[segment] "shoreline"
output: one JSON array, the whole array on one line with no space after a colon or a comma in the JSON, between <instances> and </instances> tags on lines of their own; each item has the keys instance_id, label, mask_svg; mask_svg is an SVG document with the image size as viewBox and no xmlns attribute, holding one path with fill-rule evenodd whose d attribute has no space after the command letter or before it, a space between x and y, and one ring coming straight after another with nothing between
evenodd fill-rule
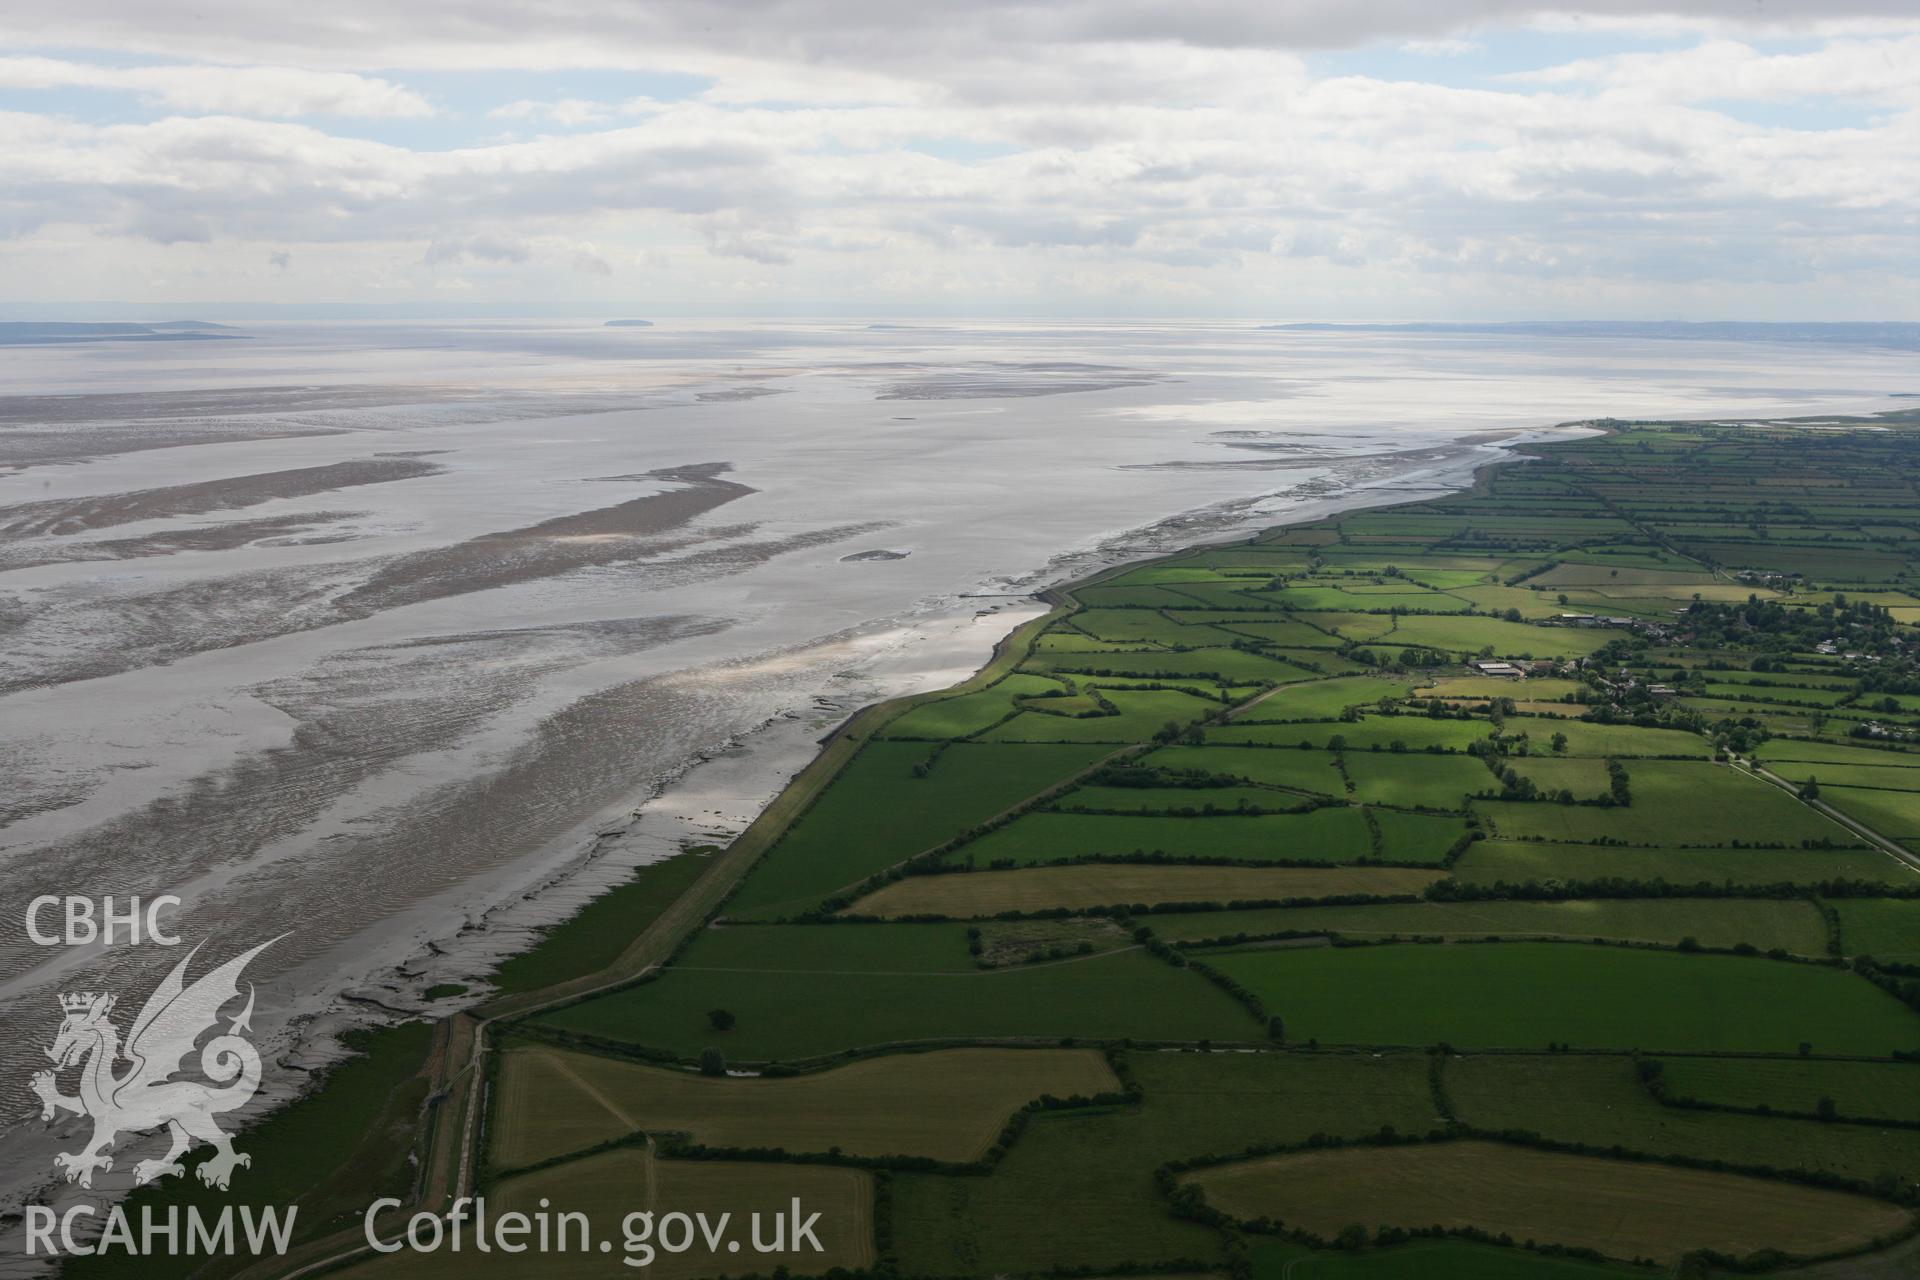
<instances>
[{"instance_id":1,"label":"shoreline","mask_svg":"<svg viewBox=\"0 0 1920 1280\"><path fill-rule=\"evenodd\" d=\"M466 972L460 962L485 955L493 964L538 945L543 931L561 924L640 867L673 856L696 843L727 845L740 836L849 723L876 705L944 690L977 674L1024 621L1048 611L1047 597L1124 567L1218 542L1237 542L1249 532L1375 507L1415 501L1472 487L1481 468L1513 461L1512 447L1592 429L1584 423L1560 423L1530 431L1482 432L1420 452L1450 454L1436 465L1392 477L1384 483L1364 481L1297 503L1277 521L1256 509L1273 494L1185 511L1107 538L1086 549L1059 553L1016 583L990 607L968 610L967 601L988 599L986 593L962 593L943 603L931 619L887 619L795 646L795 654L878 634L900 637L891 653L910 659L929 642L986 627L992 634L965 637L960 664L871 673L867 689L831 694L815 690L810 713L792 709L728 737L720 746L690 758L677 770L582 822L554 844L568 851L542 860L541 872L475 915L460 932L469 940L523 932L525 943L499 950L475 948L464 956L430 941L428 959L393 972L417 989L441 981L484 981L484 972ZM459 1008L418 1008L418 1016L443 1016L483 1006L489 995L480 990ZM741 774L714 793L700 790L716 774ZM683 803L701 797L732 807L697 810ZM833 709L831 720L816 719L822 707ZM547 908L571 903L558 917Z\"/></svg>"}]
</instances>

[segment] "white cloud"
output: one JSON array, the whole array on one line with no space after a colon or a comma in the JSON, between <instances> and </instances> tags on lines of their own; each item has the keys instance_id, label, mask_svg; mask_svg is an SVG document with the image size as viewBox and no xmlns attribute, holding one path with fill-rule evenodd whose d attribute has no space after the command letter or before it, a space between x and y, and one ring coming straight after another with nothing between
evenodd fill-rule
<instances>
[{"instance_id":1,"label":"white cloud","mask_svg":"<svg viewBox=\"0 0 1920 1280\"><path fill-rule=\"evenodd\" d=\"M1681 50L1630 53L1581 60L1505 77L1518 84L1584 85L1635 98L1671 102L1740 101L1787 102L1824 97L1920 106L1920 36L1897 39L1833 41L1811 52L1764 53L1736 40L1712 40Z\"/></svg>"},{"instance_id":2,"label":"white cloud","mask_svg":"<svg viewBox=\"0 0 1920 1280\"><path fill-rule=\"evenodd\" d=\"M387 81L343 72L267 66L236 67L193 65L133 67L108 67L41 57L0 57L0 89L29 90L80 88L132 92L162 106L186 112L277 117L320 115L368 117L421 117L433 114L433 107L418 94Z\"/></svg>"}]
</instances>

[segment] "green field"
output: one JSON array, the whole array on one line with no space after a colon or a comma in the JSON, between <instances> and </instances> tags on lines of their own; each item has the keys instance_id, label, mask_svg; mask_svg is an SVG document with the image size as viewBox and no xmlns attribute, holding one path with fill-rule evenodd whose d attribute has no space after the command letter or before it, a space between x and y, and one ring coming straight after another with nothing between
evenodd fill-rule
<instances>
[{"instance_id":1,"label":"green field","mask_svg":"<svg viewBox=\"0 0 1920 1280\"><path fill-rule=\"evenodd\" d=\"M1711 743L1697 735L1676 730L1628 725L1565 721L1538 722L1521 719L1508 721L1508 734L1523 732L1527 735L1531 754L1630 758L1642 756L1655 757L1671 756L1705 758L1712 754ZM1552 753L1550 743L1555 734L1564 735L1568 741L1564 753Z\"/></svg>"},{"instance_id":2,"label":"green field","mask_svg":"<svg viewBox=\"0 0 1920 1280\"><path fill-rule=\"evenodd\" d=\"M1242 950L1205 953L1198 957L1257 993L1270 1009L1286 1017L1289 1038L1362 1045L1452 1045L1479 1048L1543 1048L1552 1040L1583 1048L1791 1052L1804 1040L1823 1053L1877 1056L1920 1048L1920 1017L1859 977L1834 969L1760 959L1551 943L1497 943L1447 946L1401 944L1337 949Z\"/></svg>"},{"instance_id":3,"label":"green field","mask_svg":"<svg viewBox=\"0 0 1920 1280\"><path fill-rule=\"evenodd\" d=\"M1627 880L1641 882L1663 881L1672 885L1734 885L1813 884L1833 880L1861 880L1901 887L1913 885L1916 875L1877 850L1734 849L1730 848L1628 848L1494 839L1474 843L1453 867L1453 874L1464 883L1479 885Z\"/></svg>"},{"instance_id":4,"label":"green field","mask_svg":"<svg viewBox=\"0 0 1920 1280\"><path fill-rule=\"evenodd\" d=\"M1310 797L1262 786L1183 787L1079 786L1044 806L1057 811L1103 813L1155 813L1198 814L1247 810L1279 812L1295 810L1312 801Z\"/></svg>"},{"instance_id":5,"label":"green field","mask_svg":"<svg viewBox=\"0 0 1920 1280\"><path fill-rule=\"evenodd\" d=\"M1457 811L1465 808L1467 797L1484 790L1498 790L1500 783L1479 760L1471 757L1349 750L1344 755L1345 772L1354 784L1356 799L1370 803Z\"/></svg>"},{"instance_id":6,"label":"green field","mask_svg":"<svg viewBox=\"0 0 1920 1280\"><path fill-rule=\"evenodd\" d=\"M962 1048L864 1059L828 1070L779 1079L716 1078L526 1043L504 1054L499 1083L505 1122L493 1136L488 1155L496 1168L514 1169L637 1133L682 1134L702 1146L823 1152L835 1147L855 1156L917 1155L956 1163L978 1159L986 1152L1015 1111L1043 1095L1092 1097L1122 1088L1102 1055L1095 1050Z\"/></svg>"},{"instance_id":7,"label":"green field","mask_svg":"<svg viewBox=\"0 0 1920 1280\"><path fill-rule=\"evenodd\" d=\"M1368 707L1383 699L1404 697L1414 685L1412 679L1385 679L1373 676L1349 676L1284 686L1235 717L1241 724L1321 720L1336 717L1348 707Z\"/></svg>"},{"instance_id":8,"label":"green field","mask_svg":"<svg viewBox=\"0 0 1920 1280\"><path fill-rule=\"evenodd\" d=\"M1884 836L1892 838L1908 848L1920 847L1920 792L1872 789L1862 787L1830 785L1822 778L1820 785L1820 801Z\"/></svg>"},{"instance_id":9,"label":"green field","mask_svg":"<svg viewBox=\"0 0 1920 1280\"><path fill-rule=\"evenodd\" d=\"M1824 956L1827 934L1820 914L1809 901L1768 899L1606 899L1556 902L1493 901L1457 903L1397 903L1278 908L1154 916L1150 925L1162 939L1192 941L1322 930L1357 939L1399 937L1551 937L1578 941L1598 938L1673 944L1691 936L1705 947L1728 948L1744 943L1766 950L1776 946L1804 956Z\"/></svg>"},{"instance_id":10,"label":"green field","mask_svg":"<svg viewBox=\"0 0 1920 1280\"><path fill-rule=\"evenodd\" d=\"M882 742L867 745L751 876L729 908L736 913L769 908L796 910L888 866L925 851L1081 770L1108 752L1095 746L1014 746L959 743L944 750L927 776L915 777L914 766L928 759L930 748L920 743ZM885 802L895 794L912 796L910 806Z\"/></svg>"},{"instance_id":11,"label":"green field","mask_svg":"<svg viewBox=\"0 0 1920 1280\"><path fill-rule=\"evenodd\" d=\"M1456 1141L1396 1147L1358 1147L1275 1156L1209 1168L1188 1176L1214 1208L1241 1220L1272 1216L1330 1240L1352 1222L1418 1227L1436 1224L1595 1250L1621 1260L1648 1258L1669 1264L1690 1250L1747 1251L1768 1248L1809 1257L1857 1248L1904 1227L1907 1214L1893 1205L1861 1196L1715 1172L1558 1153L1477 1141Z\"/></svg>"},{"instance_id":12,"label":"green field","mask_svg":"<svg viewBox=\"0 0 1920 1280\"><path fill-rule=\"evenodd\" d=\"M711 930L662 978L543 1015L538 1021L553 1028L694 1056L710 1045L746 1061L803 1059L862 1047L936 1038L1132 1038L1152 1040L1254 1039L1262 1032L1245 1010L1217 989L1136 949L989 972L972 966L960 925L890 924L884 925L740 926ZM718 1006L737 1014L737 1025L722 1036L709 1029L707 1013Z\"/></svg>"},{"instance_id":13,"label":"green field","mask_svg":"<svg viewBox=\"0 0 1920 1280\"><path fill-rule=\"evenodd\" d=\"M1848 955L1867 955L1908 964L1920 964L1920 900L1847 899L1831 903L1840 918L1842 947Z\"/></svg>"},{"instance_id":14,"label":"green field","mask_svg":"<svg viewBox=\"0 0 1920 1280\"><path fill-rule=\"evenodd\" d=\"M1093 856L1121 857L1161 855L1199 860L1340 863L1368 857L1372 839L1364 816L1356 809L1329 806L1308 813L1200 818L1088 815L1045 812L1027 814L954 852L948 861L971 859L976 866L1036 864ZM1409 860L1437 861L1437 855Z\"/></svg>"},{"instance_id":15,"label":"green field","mask_svg":"<svg viewBox=\"0 0 1920 1280\"><path fill-rule=\"evenodd\" d=\"M992 1275L1070 1267L1163 1265L1181 1261L1216 1267L1224 1261L1220 1237L1211 1229L1170 1216L1152 1174L1166 1160L1230 1154L1260 1142L1300 1142L1317 1132L1357 1138L1389 1124L1404 1132L1422 1132L1435 1122L1423 1059L1416 1056L1370 1059L1271 1054L1135 1054L1127 1062L1144 1095L1142 1105L1099 1113L1056 1113L1039 1115L999 1167L986 1179L899 1175L893 1181L893 1224L904 1275Z\"/></svg>"},{"instance_id":16,"label":"green field","mask_svg":"<svg viewBox=\"0 0 1920 1280\"><path fill-rule=\"evenodd\" d=\"M1409 751L1423 752L1431 747L1464 753L1471 744L1489 737L1490 727L1485 720L1430 719L1423 716L1387 716L1369 715L1356 722L1330 720L1290 723L1265 723L1238 721L1206 731L1209 745L1260 744L1294 748L1304 741L1314 748L1326 748L1337 738L1347 750L1389 749L1396 741Z\"/></svg>"},{"instance_id":17,"label":"green field","mask_svg":"<svg viewBox=\"0 0 1920 1280\"><path fill-rule=\"evenodd\" d=\"M1628 765L1632 802L1628 807L1603 808L1589 806L1497 801L1476 803L1475 808L1501 837L1580 843L1613 839L1631 845L1729 845L1736 841L1793 847L1809 840L1827 840L1840 847L1861 845L1860 839L1834 821L1808 808L1783 791L1734 769L1705 762L1640 760Z\"/></svg>"},{"instance_id":18,"label":"green field","mask_svg":"<svg viewBox=\"0 0 1920 1280\"><path fill-rule=\"evenodd\" d=\"M1030 710L981 735L978 741L994 743L1131 743L1145 741L1169 722L1184 725L1218 714L1226 709L1221 702L1174 690L1130 690L1106 689L1103 695L1118 710L1118 714L1080 719L1044 714Z\"/></svg>"},{"instance_id":19,"label":"green field","mask_svg":"<svg viewBox=\"0 0 1920 1280\"><path fill-rule=\"evenodd\" d=\"M1818 1115L1822 1099L1831 1100L1836 1114L1852 1118L1893 1120L1920 1125L1920 1064L1786 1059L1757 1060L1677 1057L1662 1060L1662 1075L1668 1096L1733 1107L1767 1108L1780 1113Z\"/></svg>"},{"instance_id":20,"label":"green field","mask_svg":"<svg viewBox=\"0 0 1920 1280\"><path fill-rule=\"evenodd\" d=\"M1344 782L1331 756L1325 752L1211 745L1204 747L1169 747L1154 751L1141 759L1140 764L1171 770L1191 770L1335 797L1344 796Z\"/></svg>"},{"instance_id":21,"label":"green field","mask_svg":"<svg viewBox=\"0 0 1920 1280\"><path fill-rule=\"evenodd\" d=\"M944 739L964 737L987 728L1015 712L1021 698L1061 692L1064 688L1059 681L1041 676L1013 673L981 691L928 702L891 721L885 728L886 737Z\"/></svg>"},{"instance_id":22,"label":"green field","mask_svg":"<svg viewBox=\"0 0 1920 1280\"><path fill-rule=\"evenodd\" d=\"M1920 1176L1920 1131L1676 1108L1658 1103L1640 1082L1634 1060L1624 1056L1468 1055L1446 1063L1444 1088L1458 1118L1477 1129L1495 1131L1518 1129L1556 1141L1607 1149L1614 1147L1660 1156L1690 1156L1749 1168L1764 1167L1826 1172L1869 1182L1890 1171L1908 1181Z\"/></svg>"},{"instance_id":23,"label":"green field","mask_svg":"<svg viewBox=\"0 0 1920 1280\"><path fill-rule=\"evenodd\" d=\"M962 918L991 916L1003 912L1028 912L1126 905L1310 900L1349 895L1386 896L1417 894L1440 877L1440 869L1373 866L1267 867L1162 865L1146 863L1090 863L1073 865L902 878L861 899L848 910L863 914L896 916L939 915Z\"/></svg>"}]
</instances>

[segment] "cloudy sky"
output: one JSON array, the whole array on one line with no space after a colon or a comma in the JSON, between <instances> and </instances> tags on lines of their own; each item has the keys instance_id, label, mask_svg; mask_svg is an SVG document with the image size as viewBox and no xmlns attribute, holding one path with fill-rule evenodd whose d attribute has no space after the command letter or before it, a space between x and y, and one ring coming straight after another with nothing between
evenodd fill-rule
<instances>
[{"instance_id":1,"label":"cloudy sky","mask_svg":"<svg viewBox=\"0 0 1920 1280\"><path fill-rule=\"evenodd\" d=\"M57 303L363 305L427 311L759 315L901 314L1478 318L1920 319L1920 7L1907 0L1617 0L1548 7L1512 0L194 0L59 0L0 14L0 312Z\"/></svg>"}]
</instances>

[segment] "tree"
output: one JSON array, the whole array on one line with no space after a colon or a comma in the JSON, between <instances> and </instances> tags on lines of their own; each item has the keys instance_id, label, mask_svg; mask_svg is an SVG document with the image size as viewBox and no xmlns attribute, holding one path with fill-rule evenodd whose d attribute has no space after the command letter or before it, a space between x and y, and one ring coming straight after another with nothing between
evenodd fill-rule
<instances>
[{"instance_id":1,"label":"tree","mask_svg":"<svg viewBox=\"0 0 1920 1280\"><path fill-rule=\"evenodd\" d=\"M1804 800L1814 800L1819 798L1820 794L1819 785L1815 776L1809 775L1808 779L1800 786L1798 794Z\"/></svg>"},{"instance_id":2,"label":"tree","mask_svg":"<svg viewBox=\"0 0 1920 1280\"><path fill-rule=\"evenodd\" d=\"M1563 732L1555 732L1550 739L1550 749L1556 753L1563 753L1567 750L1569 741L1567 735Z\"/></svg>"},{"instance_id":3,"label":"tree","mask_svg":"<svg viewBox=\"0 0 1920 1280\"><path fill-rule=\"evenodd\" d=\"M710 1027L716 1031L723 1032L730 1031L736 1024L736 1016L730 1011L723 1008L716 1008L709 1011L707 1016Z\"/></svg>"},{"instance_id":4,"label":"tree","mask_svg":"<svg viewBox=\"0 0 1920 1280\"><path fill-rule=\"evenodd\" d=\"M1268 1027L1268 1035L1271 1040L1277 1043L1285 1043L1285 1026L1283 1018L1279 1015L1274 1015L1269 1018Z\"/></svg>"},{"instance_id":5,"label":"tree","mask_svg":"<svg viewBox=\"0 0 1920 1280\"><path fill-rule=\"evenodd\" d=\"M701 1074L705 1076L717 1077L726 1075L726 1059L721 1050L715 1047L707 1047L700 1053L699 1064Z\"/></svg>"}]
</instances>

